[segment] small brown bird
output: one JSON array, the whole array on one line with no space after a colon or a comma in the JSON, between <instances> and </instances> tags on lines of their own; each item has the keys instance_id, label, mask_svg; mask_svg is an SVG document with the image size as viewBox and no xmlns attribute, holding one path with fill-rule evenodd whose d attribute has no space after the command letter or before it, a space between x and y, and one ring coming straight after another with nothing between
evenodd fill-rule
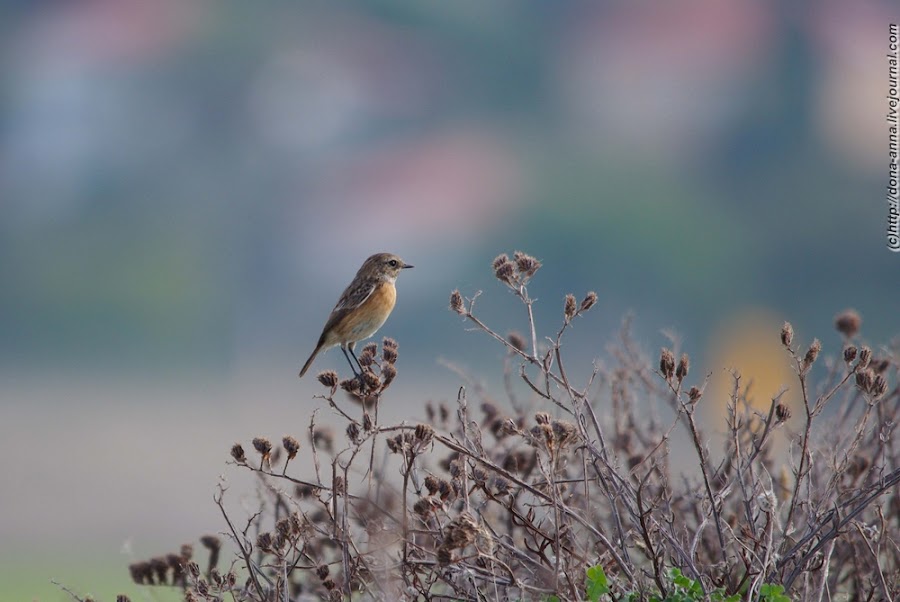
<instances>
[{"instance_id":1,"label":"small brown bird","mask_svg":"<svg viewBox=\"0 0 900 602\"><path fill-rule=\"evenodd\" d=\"M396 293L395 282L401 270L413 267L397 256L389 253L379 253L369 257L364 263L349 286L345 289L326 322L316 347L298 375L304 376L319 352L339 344L354 373L358 372L350 359L351 355L362 373L362 369L353 351L356 342L371 337L384 323L390 314L396 302Z\"/></svg>"}]
</instances>

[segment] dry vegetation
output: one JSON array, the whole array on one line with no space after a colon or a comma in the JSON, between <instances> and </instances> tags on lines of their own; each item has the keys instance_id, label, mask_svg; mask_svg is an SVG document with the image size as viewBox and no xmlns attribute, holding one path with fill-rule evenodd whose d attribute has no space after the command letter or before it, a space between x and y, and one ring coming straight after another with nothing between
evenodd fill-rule
<instances>
[{"instance_id":1,"label":"dry vegetation","mask_svg":"<svg viewBox=\"0 0 900 602\"><path fill-rule=\"evenodd\" d=\"M532 396L527 401L510 395L507 408L460 388L455 403L428 404L426 424L381 424L377 413L397 375L398 345L389 338L361 349L362 378L342 380L331 370L318 375L322 403L346 423L339 436L310 420L304 447L290 435L277 443L258 436L249 448L233 445L230 462L258 481L260 505L252 516L234 516L224 507L224 488L215 496L224 517L222 535L201 540L212 556L198 565L191 548L129 567L137 584L183 587L185 600L263 600L348 599L458 600L703 599L784 600L780 585L791 599L822 600L838 595L863 600L896 600L900 594L900 464L893 435L898 419L897 348L873 350L859 343L859 316L849 310L835 320L846 344L835 359L828 358L817 340L806 346L795 341L790 323L780 333L786 359L794 365L796 379L786 384L802 402L790 408L779 393L762 412L750 406L746 381L734 370L726 423L716 429L727 434L719 462L712 459L711 442L697 420L707 378L694 378L687 354L666 349L652 362L635 349L625 328L603 362L595 362L587 382L573 383L566 374L568 360L591 366L590 358L566 358L561 346L570 326L593 308L597 295L566 296L555 332L547 338L534 321L527 285L541 266L534 258L520 253L493 261L495 275L522 304L526 336L499 334L475 314L476 298L453 291L449 307L507 351L507 385L520 378ZM682 428L692 446L691 468L669 455L672 436ZM778 430L791 443L786 453L775 453L772 442Z\"/></svg>"}]
</instances>

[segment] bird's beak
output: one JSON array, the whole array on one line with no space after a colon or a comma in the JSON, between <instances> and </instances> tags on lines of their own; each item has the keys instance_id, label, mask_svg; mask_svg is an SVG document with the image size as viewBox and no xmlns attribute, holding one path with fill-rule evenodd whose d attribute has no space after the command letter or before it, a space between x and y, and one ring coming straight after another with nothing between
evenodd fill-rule
<instances>
[{"instance_id":1,"label":"bird's beak","mask_svg":"<svg viewBox=\"0 0 900 602\"><path fill-rule=\"evenodd\" d=\"M415 266L408 264L403 263L405 264L402 267L402 269L412 268Z\"/></svg>"}]
</instances>

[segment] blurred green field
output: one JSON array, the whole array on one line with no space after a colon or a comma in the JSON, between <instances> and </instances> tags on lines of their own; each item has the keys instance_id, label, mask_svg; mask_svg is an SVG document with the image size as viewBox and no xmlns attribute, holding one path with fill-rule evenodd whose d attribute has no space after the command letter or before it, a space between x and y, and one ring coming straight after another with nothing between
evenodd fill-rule
<instances>
[{"instance_id":1,"label":"blurred green field","mask_svg":"<svg viewBox=\"0 0 900 602\"><path fill-rule=\"evenodd\" d=\"M50 581L54 580L66 586L81 598L90 595L98 602L114 602L117 595L125 593L132 601L149 600L164 602L181 600L180 591L172 588L139 588L129 578L127 567L130 560L116 550L110 551L85 550L80 556L52 554L38 557L25 557L14 555L13 550L4 550L0 560L0 602L22 602L26 601L55 602L72 601L72 597Z\"/></svg>"}]
</instances>

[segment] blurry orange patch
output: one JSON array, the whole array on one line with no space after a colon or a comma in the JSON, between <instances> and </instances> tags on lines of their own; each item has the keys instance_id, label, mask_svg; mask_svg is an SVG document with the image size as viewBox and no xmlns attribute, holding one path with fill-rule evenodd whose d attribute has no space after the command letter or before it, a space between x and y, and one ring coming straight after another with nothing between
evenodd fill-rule
<instances>
[{"instance_id":1,"label":"blurry orange patch","mask_svg":"<svg viewBox=\"0 0 900 602\"><path fill-rule=\"evenodd\" d=\"M723 322L714 333L710 342L709 367L712 375L705 399L713 401L708 419L718 426L724 427L724 421L727 415L727 405L734 386L731 369L741 374L741 388L749 387L748 398L753 408L760 412L768 412L772 398L784 387L790 388L780 400L793 410L797 409L795 390L796 379L792 371L790 357L780 342L780 332L783 318L763 308L749 308L737 312Z\"/></svg>"}]
</instances>

